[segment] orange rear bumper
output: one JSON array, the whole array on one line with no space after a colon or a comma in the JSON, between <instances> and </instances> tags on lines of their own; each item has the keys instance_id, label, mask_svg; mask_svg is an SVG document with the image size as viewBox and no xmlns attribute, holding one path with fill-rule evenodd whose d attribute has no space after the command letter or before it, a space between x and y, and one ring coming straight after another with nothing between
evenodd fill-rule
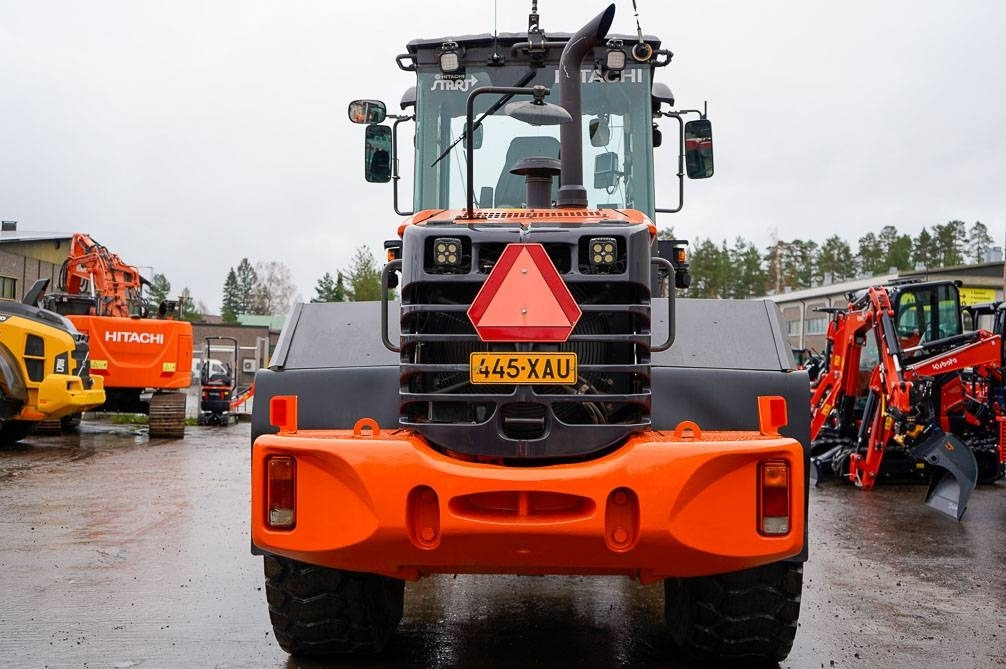
<instances>
[{"instance_id":1,"label":"orange rear bumper","mask_svg":"<svg viewBox=\"0 0 1006 669\"><path fill-rule=\"evenodd\" d=\"M672 576L693 576L739 570L795 556L803 549L805 520L804 457L801 445L792 439L747 433L707 433L693 438L655 431L637 436L615 452L597 460L574 464L519 468L458 461L429 448L421 437L406 430L382 431L374 435L339 430L260 436L252 447L252 541L259 549L313 564L411 579L434 573L626 574L648 582ZM758 532L758 466L767 460L784 461L790 466L790 533L769 537ZM293 455L296 461L296 524L290 531L267 527L265 458L275 455Z\"/></svg>"}]
</instances>

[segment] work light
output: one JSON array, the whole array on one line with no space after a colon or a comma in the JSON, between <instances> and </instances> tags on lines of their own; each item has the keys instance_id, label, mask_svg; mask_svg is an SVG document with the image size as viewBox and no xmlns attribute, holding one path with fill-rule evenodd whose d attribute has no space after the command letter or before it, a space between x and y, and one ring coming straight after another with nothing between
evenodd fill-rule
<instances>
[{"instance_id":1,"label":"work light","mask_svg":"<svg viewBox=\"0 0 1006 669\"><path fill-rule=\"evenodd\" d=\"M626 55L622 48L622 42L619 40L611 40L607 43L608 49L606 53L604 69L611 72L620 72L624 69L626 62Z\"/></svg>"},{"instance_id":2,"label":"work light","mask_svg":"<svg viewBox=\"0 0 1006 669\"><path fill-rule=\"evenodd\" d=\"M609 237L594 237L589 240L588 249L588 256L590 265L595 268L600 269L609 269L614 266L617 258L617 242L615 238Z\"/></svg>"},{"instance_id":3,"label":"work light","mask_svg":"<svg viewBox=\"0 0 1006 669\"><path fill-rule=\"evenodd\" d=\"M461 60L457 42L445 42L442 46L442 51L439 59L441 71L445 74L452 74L459 73L461 69Z\"/></svg>"},{"instance_id":4,"label":"work light","mask_svg":"<svg viewBox=\"0 0 1006 669\"><path fill-rule=\"evenodd\" d=\"M453 238L446 237L442 238L435 238L433 246L433 260L436 265L442 267L455 267L461 265L462 255L462 247L460 238Z\"/></svg>"}]
</instances>

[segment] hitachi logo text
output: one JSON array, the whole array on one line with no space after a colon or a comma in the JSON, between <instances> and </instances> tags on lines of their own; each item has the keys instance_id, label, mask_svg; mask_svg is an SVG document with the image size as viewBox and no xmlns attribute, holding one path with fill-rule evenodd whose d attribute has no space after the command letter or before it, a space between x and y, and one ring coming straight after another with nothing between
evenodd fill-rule
<instances>
[{"instance_id":1,"label":"hitachi logo text","mask_svg":"<svg viewBox=\"0 0 1006 669\"><path fill-rule=\"evenodd\" d=\"M123 343L156 344L159 345L164 345L164 334L160 333L122 331L106 331L104 337L104 342Z\"/></svg>"}]
</instances>

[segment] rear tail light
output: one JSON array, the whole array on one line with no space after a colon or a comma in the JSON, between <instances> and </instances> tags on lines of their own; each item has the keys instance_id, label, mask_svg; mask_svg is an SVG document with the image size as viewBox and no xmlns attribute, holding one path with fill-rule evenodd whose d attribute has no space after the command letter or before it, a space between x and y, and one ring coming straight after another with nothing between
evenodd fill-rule
<instances>
[{"instance_id":1,"label":"rear tail light","mask_svg":"<svg viewBox=\"0 0 1006 669\"><path fill-rule=\"evenodd\" d=\"M294 458L290 456L272 456L266 459L268 526L275 529L292 529L295 524L295 489L296 467Z\"/></svg>"},{"instance_id":2,"label":"rear tail light","mask_svg":"<svg viewBox=\"0 0 1006 669\"><path fill-rule=\"evenodd\" d=\"M766 535L783 535L789 533L791 524L790 513L790 470L789 465L786 461L770 460L761 463L759 467L759 532Z\"/></svg>"}]
</instances>

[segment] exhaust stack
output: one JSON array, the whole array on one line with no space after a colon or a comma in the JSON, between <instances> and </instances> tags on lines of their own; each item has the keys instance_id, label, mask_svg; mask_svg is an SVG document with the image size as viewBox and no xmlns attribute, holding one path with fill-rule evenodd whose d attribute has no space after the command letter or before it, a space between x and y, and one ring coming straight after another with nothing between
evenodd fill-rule
<instances>
[{"instance_id":1,"label":"exhaust stack","mask_svg":"<svg viewBox=\"0 0 1006 669\"><path fill-rule=\"evenodd\" d=\"M616 5L612 4L573 35L567 43L561 55L558 69L560 96L560 103L572 117L572 122L563 124L560 129L560 142L561 172L557 203L559 208L585 208L587 204L586 190L583 184L581 109L581 88L580 67L585 55L606 36L614 17Z\"/></svg>"}]
</instances>

